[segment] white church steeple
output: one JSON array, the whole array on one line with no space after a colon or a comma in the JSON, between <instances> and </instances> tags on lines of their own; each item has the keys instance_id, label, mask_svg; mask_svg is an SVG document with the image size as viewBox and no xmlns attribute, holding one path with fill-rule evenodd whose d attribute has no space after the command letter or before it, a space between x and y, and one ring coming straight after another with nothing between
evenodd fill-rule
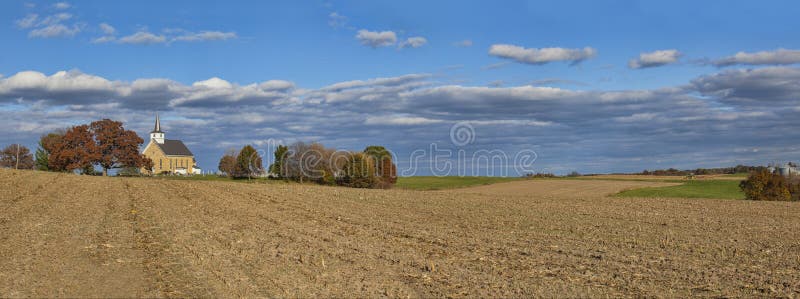
<instances>
[{"instance_id":1,"label":"white church steeple","mask_svg":"<svg viewBox=\"0 0 800 299\"><path fill-rule=\"evenodd\" d=\"M164 142L164 132L161 131L160 120L160 119L157 112L156 114L155 125L154 129L150 134L151 140L155 141L156 143L163 144Z\"/></svg>"}]
</instances>

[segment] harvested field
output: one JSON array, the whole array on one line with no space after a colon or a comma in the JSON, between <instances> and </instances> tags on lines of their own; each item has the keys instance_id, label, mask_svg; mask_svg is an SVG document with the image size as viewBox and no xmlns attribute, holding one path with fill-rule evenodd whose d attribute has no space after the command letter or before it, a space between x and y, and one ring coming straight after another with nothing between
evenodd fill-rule
<instances>
[{"instance_id":1,"label":"harvested field","mask_svg":"<svg viewBox=\"0 0 800 299\"><path fill-rule=\"evenodd\" d=\"M640 296L672 297L699 296L800 296L800 203L702 199L652 199L608 197L624 189L670 185L659 182L584 180L527 180L445 191L364 190L291 184L253 184L211 181L165 180L145 178L105 178L0 169L0 297L380 297L403 297Z\"/></svg>"}]
</instances>

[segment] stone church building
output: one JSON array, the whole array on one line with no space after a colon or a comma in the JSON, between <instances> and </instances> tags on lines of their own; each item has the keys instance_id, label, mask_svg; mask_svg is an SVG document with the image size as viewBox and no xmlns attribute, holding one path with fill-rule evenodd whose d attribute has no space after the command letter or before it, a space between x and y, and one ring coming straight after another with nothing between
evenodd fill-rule
<instances>
[{"instance_id":1,"label":"stone church building","mask_svg":"<svg viewBox=\"0 0 800 299\"><path fill-rule=\"evenodd\" d=\"M165 133L162 131L158 114L156 115L154 130L150 134L150 141L144 149L143 155L149 158L153 161L153 174L179 174L183 175L192 174L200 174L201 170L197 165L192 153L181 140L177 140L165 139ZM143 173L148 173L144 169Z\"/></svg>"}]
</instances>

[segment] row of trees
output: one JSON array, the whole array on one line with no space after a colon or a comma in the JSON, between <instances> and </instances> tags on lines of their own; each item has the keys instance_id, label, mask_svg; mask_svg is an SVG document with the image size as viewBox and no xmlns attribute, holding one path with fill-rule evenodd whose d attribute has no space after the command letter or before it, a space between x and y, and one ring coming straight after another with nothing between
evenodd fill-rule
<instances>
[{"instance_id":1,"label":"row of trees","mask_svg":"<svg viewBox=\"0 0 800 299\"><path fill-rule=\"evenodd\" d=\"M247 178L249 179L260 175L264 173L262 158L255 148L250 145L245 145L238 153L234 150L229 150L221 159L218 167L220 171L229 176L235 178Z\"/></svg>"},{"instance_id":2,"label":"row of trees","mask_svg":"<svg viewBox=\"0 0 800 299\"><path fill-rule=\"evenodd\" d=\"M235 150L227 152L221 159L219 163L219 170L229 176L235 178L249 178L267 173L270 177L301 182L313 182L325 185L338 185L359 188L391 188L396 182L396 166L393 161L391 153L385 148L381 146L370 146L361 152L342 151L326 147L319 143L307 143L299 142L287 146L281 145L276 149L274 162L266 170L261 167L262 158L252 146L245 146L237 154Z\"/></svg>"},{"instance_id":3,"label":"row of trees","mask_svg":"<svg viewBox=\"0 0 800 299\"><path fill-rule=\"evenodd\" d=\"M733 167L713 168L701 168L685 170L681 170L673 168L654 170L653 171L645 170L639 174L645 175L668 176L683 176L691 174L700 175L725 174L748 173L766 169L766 167L760 166L754 166L738 165Z\"/></svg>"},{"instance_id":4,"label":"row of trees","mask_svg":"<svg viewBox=\"0 0 800 299\"><path fill-rule=\"evenodd\" d=\"M3 149L0 161L3 167L14 167L20 169L29 169L33 168L46 171L67 172L79 171L84 174L95 174L95 165L103 169L102 174L107 176L110 169L121 168L141 168L152 169L153 162L139 153L139 146L143 144L143 140L134 131L126 130L120 122L107 119L103 119L89 124L79 125L63 130L58 130L42 136L39 142L39 147L33 157L25 146L11 145Z\"/></svg>"}]
</instances>

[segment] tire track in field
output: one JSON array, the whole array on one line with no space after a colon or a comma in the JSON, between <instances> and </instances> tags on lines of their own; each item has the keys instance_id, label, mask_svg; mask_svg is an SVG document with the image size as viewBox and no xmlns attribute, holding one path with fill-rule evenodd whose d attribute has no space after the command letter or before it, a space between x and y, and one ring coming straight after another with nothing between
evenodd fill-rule
<instances>
[{"instance_id":1,"label":"tire track in field","mask_svg":"<svg viewBox=\"0 0 800 299\"><path fill-rule=\"evenodd\" d=\"M247 297L257 296L262 297L276 297L276 295L265 287L261 285L257 285L252 282L257 280L258 273L256 273L253 265L238 258L232 258L237 255L233 254L227 259L216 259L215 262L230 272L226 273L221 273L217 271L210 271L214 278L221 284L227 286L237 286L229 291L233 292L237 292L237 295ZM185 186L179 186L179 184L162 184L163 190L170 194L174 194L173 201L169 205L184 207L180 212L196 216L192 220L202 222L195 227L213 227L220 224L213 220L212 216L207 207L192 211L187 209L190 206L194 206L199 202L206 200L209 193L203 192L201 196ZM226 250L231 250L234 241L229 239L223 234L210 234L206 241L213 241L213 243L207 242L203 243L204 246ZM182 244L182 248L189 252L194 258L202 260L200 252L196 250L189 244ZM175 199L183 200L176 203ZM279 287L275 283L273 287ZM191 193L196 196L190 196Z\"/></svg>"},{"instance_id":2,"label":"tire track in field","mask_svg":"<svg viewBox=\"0 0 800 299\"><path fill-rule=\"evenodd\" d=\"M313 193L302 199L295 198L290 194L281 194L285 198L290 198L280 203L290 206L281 208L281 222L290 227L297 242L303 242L318 248L325 248L324 244L319 244L319 240L344 238L353 242L338 242L335 247L339 250L345 249L353 251L354 258L341 258L352 262L368 257L374 261L380 261L381 268L387 270L386 277L398 275L395 280L408 280L408 277L426 277L426 268L435 267L436 263L430 264L430 254L447 255L447 248L460 248L462 244L450 242L444 243L437 240L447 240L444 236L419 237L418 232L438 228L420 227L415 223L394 223L390 226L376 225L376 219L369 217L365 219L356 213L347 217L352 219L333 219L337 218L345 218L345 214L334 213L339 208L347 210L348 206L333 208L348 200L318 200ZM259 194L250 191L254 186L243 185L235 190L227 190L226 198L249 199L260 205L272 200L261 202L252 196ZM434 288L415 295L417 296L445 295ZM497 244L488 249L507 255L502 244ZM346 246L350 243L363 244L356 247ZM334 234L335 231L343 231L348 233L342 235ZM360 248L371 248L370 252L363 252ZM416 279L409 281L413 286L417 283ZM420 225L426 225L426 221L420 221ZM362 200L357 203L370 204ZM300 232L297 228L307 228ZM372 221L370 225L363 221ZM209 194L206 190L201 194ZM322 230L314 229L321 226ZM471 259L478 260L477 256ZM304 222L297 220L309 220ZM373 275L379 275L373 271Z\"/></svg>"},{"instance_id":3,"label":"tire track in field","mask_svg":"<svg viewBox=\"0 0 800 299\"><path fill-rule=\"evenodd\" d=\"M238 237L248 237L248 235L272 232L272 239L263 241L277 244L267 250L276 252L272 259L280 263L288 262L290 265L295 264L301 268L293 267L292 272L300 271L296 275L308 277L312 272L304 271L303 267L316 263L321 263L321 260L317 260L307 252L309 248L319 247L320 236L318 237L319 230L315 230L313 225L309 229L309 223L297 221L301 219L287 214L292 208L282 207L277 214L264 214L264 209L257 209L256 213L224 209L227 214L236 214L240 216L232 223L228 223L229 227L235 228L246 223L253 228L243 232L234 232L223 234L215 234L214 241L218 245L226 250L242 250L242 247L236 245ZM215 206L214 202L220 198L236 198L254 200L246 191L238 190L223 194L211 188L206 190L192 190L192 197L185 196L186 199L199 204L205 204L202 208L205 221L220 224L225 221L216 219L208 211L208 205ZM274 286L287 296L291 296L291 290ZM300 252L298 256L283 256L280 252ZM327 260L329 265L336 262L332 255ZM261 227L261 221L268 222L270 227ZM175 190L187 190L180 186L174 186ZM263 243L258 253L264 254L264 248ZM276 284L272 279L268 279L269 286ZM298 244L303 244L305 249L294 247ZM243 263L243 261L227 261L236 264ZM340 236L330 236L329 240ZM246 275L251 278L257 275ZM256 217L259 221L252 221Z\"/></svg>"},{"instance_id":4,"label":"tire track in field","mask_svg":"<svg viewBox=\"0 0 800 299\"><path fill-rule=\"evenodd\" d=\"M363 265L357 261L366 257L377 258L384 256L378 253L362 251L363 246L355 246L350 244L363 244L367 247L378 246L386 241L379 233L377 237L370 237L368 232L358 231L363 229L350 223L335 220L318 211L309 210L303 206L297 204L290 194L281 194L288 200L282 200L276 205L271 194L262 190L253 194L246 184L237 184L237 188L221 192L212 188L198 187L203 190L192 190L194 202L214 205L215 198L236 198L256 203L254 211L237 211L226 209L224 214L238 214L237 218L255 228L235 235L247 238L249 235L272 231L272 236L279 238L266 241L276 245L271 250L277 255L270 259L283 264L296 265L298 274L311 280L320 279L317 267L328 268L339 266L349 267ZM396 260L385 259L381 266L370 270L390 273L394 270L399 270ZM235 238L220 237L218 244L230 244L236 242ZM295 252L296 256L290 257L282 256L280 252ZM260 227L262 221L267 221L272 227ZM186 190L180 184L176 184L176 189ZM343 295L346 293L331 293L330 295ZM361 279L370 279L365 274ZM344 231L350 234L336 234ZM327 263L327 267L322 267L322 263ZM253 217L261 221L252 221ZM253 246L258 244L247 244ZM291 291L287 295L291 296Z\"/></svg>"},{"instance_id":5,"label":"tire track in field","mask_svg":"<svg viewBox=\"0 0 800 299\"><path fill-rule=\"evenodd\" d=\"M151 222L154 217L150 214L157 212L149 209L145 202L151 194L137 192L131 188L130 180L123 180L124 190L127 195L129 212L128 220L133 229L136 248L144 252L145 256L143 263L146 270L150 273L158 292L165 297L180 297L209 298L218 297L212 290L208 288L203 281L198 281L189 275L189 271L186 266L177 255L170 251L170 240L164 233L157 223Z\"/></svg>"}]
</instances>

